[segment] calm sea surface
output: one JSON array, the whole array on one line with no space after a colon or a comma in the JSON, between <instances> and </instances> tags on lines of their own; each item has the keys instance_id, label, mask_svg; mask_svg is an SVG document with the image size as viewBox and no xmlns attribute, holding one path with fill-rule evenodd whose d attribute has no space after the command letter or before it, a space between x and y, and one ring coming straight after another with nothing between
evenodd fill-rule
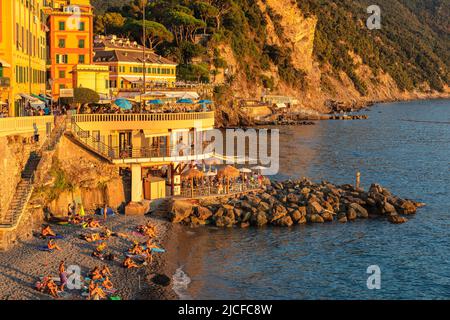
<instances>
[{"instance_id":1,"label":"calm sea surface","mask_svg":"<svg viewBox=\"0 0 450 320\"><path fill-rule=\"evenodd\" d=\"M356 170L361 172L363 186L368 188L372 182L380 183L398 195L427 203L407 224L393 225L385 221L358 221L354 223L298 226L288 229L277 228L220 230L213 228L190 229L179 227L178 240L169 254L173 263L175 291L183 298L202 299L437 299L450 298L450 100L436 100L386 104L371 108L368 121L323 121L314 126L280 128L281 171L277 179L306 176L316 181L327 180L334 183L353 183ZM367 290L367 267L377 264L381 270L381 290Z\"/></svg>"}]
</instances>

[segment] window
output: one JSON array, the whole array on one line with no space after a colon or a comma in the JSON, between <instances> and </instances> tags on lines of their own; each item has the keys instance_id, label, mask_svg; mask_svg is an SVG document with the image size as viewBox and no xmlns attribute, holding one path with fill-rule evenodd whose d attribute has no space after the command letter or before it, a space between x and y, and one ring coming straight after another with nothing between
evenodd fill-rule
<instances>
[{"instance_id":1,"label":"window","mask_svg":"<svg viewBox=\"0 0 450 320\"><path fill-rule=\"evenodd\" d=\"M85 48L85 40L83 39L79 39L78 46L80 48Z\"/></svg>"},{"instance_id":2,"label":"window","mask_svg":"<svg viewBox=\"0 0 450 320\"><path fill-rule=\"evenodd\" d=\"M64 21L60 21L59 24L59 29L60 31L64 31L65 29L65 22Z\"/></svg>"},{"instance_id":3,"label":"window","mask_svg":"<svg viewBox=\"0 0 450 320\"><path fill-rule=\"evenodd\" d=\"M59 73L59 78L64 79L65 79L65 76L66 74L64 70L60 70Z\"/></svg>"},{"instance_id":4,"label":"window","mask_svg":"<svg viewBox=\"0 0 450 320\"><path fill-rule=\"evenodd\" d=\"M108 89L109 87L109 80L105 80L105 88Z\"/></svg>"},{"instance_id":5,"label":"window","mask_svg":"<svg viewBox=\"0 0 450 320\"><path fill-rule=\"evenodd\" d=\"M57 54L56 57L56 63L59 64L67 64L68 62L68 56L66 55L61 55Z\"/></svg>"},{"instance_id":6,"label":"window","mask_svg":"<svg viewBox=\"0 0 450 320\"><path fill-rule=\"evenodd\" d=\"M3 67L4 66L0 65L0 77L3 77Z\"/></svg>"},{"instance_id":7,"label":"window","mask_svg":"<svg viewBox=\"0 0 450 320\"><path fill-rule=\"evenodd\" d=\"M79 55L79 57L78 61L80 64L84 64L85 62L85 55Z\"/></svg>"},{"instance_id":8,"label":"window","mask_svg":"<svg viewBox=\"0 0 450 320\"><path fill-rule=\"evenodd\" d=\"M61 48L65 48L66 46L66 44L65 39L59 39L58 43L58 47Z\"/></svg>"},{"instance_id":9,"label":"window","mask_svg":"<svg viewBox=\"0 0 450 320\"><path fill-rule=\"evenodd\" d=\"M79 31L85 31L85 22L80 22L79 27Z\"/></svg>"},{"instance_id":10,"label":"window","mask_svg":"<svg viewBox=\"0 0 450 320\"><path fill-rule=\"evenodd\" d=\"M65 89L65 85L64 84L60 84L59 87L61 89Z\"/></svg>"}]
</instances>

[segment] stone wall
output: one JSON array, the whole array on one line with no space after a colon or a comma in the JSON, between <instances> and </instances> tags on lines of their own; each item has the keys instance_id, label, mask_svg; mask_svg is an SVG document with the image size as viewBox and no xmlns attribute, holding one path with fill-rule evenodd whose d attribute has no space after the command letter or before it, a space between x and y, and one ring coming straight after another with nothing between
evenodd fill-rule
<instances>
[{"instance_id":1,"label":"stone wall","mask_svg":"<svg viewBox=\"0 0 450 320\"><path fill-rule=\"evenodd\" d=\"M63 216L67 215L69 203L81 201L85 210L92 211L106 204L115 210L121 210L130 199L130 191L127 185L130 182L125 178L119 175L119 168L102 159L96 155L86 150L65 135L61 140L56 150L53 160L53 165L56 161L58 166L62 169L74 186L74 190L62 192L57 199L47 204L49 211L56 216ZM52 177L47 177L47 184L51 181Z\"/></svg>"},{"instance_id":2,"label":"stone wall","mask_svg":"<svg viewBox=\"0 0 450 320\"><path fill-rule=\"evenodd\" d=\"M9 249L13 246L23 241L30 240L33 236L33 230L40 228L42 223L44 219L44 214L42 208L28 208L21 220L19 224L14 230L0 229L0 251L4 251Z\"/></svg>"},{"instance_id":3,"label":"stone wall","mask_svg":"<svg viewBox=\"0 0 450 320\"><path fill-rule=\"evenodd\" d=\"M15 193L16 188L21 179L21 173L30 155L32 146L22 136L8 136L6 137L0 137L0 219L5 214L9 207L9 205Z\"/></svg>"}]
</instances>

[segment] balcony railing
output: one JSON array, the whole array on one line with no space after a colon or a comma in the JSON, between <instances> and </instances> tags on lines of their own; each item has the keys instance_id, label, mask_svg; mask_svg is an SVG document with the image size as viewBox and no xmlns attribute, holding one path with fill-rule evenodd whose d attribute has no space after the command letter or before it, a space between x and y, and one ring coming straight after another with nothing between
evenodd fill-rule
<instances>
[{"instance_id":1,"label":"balcony railing","mask_svg":"<svg viewBox=\"0 0 450 320\"><path fill-rule=\"evenodd\" d=\"M140 148L124 147L111 147L95 138L88 132L79 127L72 117L70 125L71 131L74 138L83 144L87 148L112 162L129 159L139 159L144 160L162 158L194 157L202 156L205 153L203 149L199 150L195 148L187 148L181 149L177 147L166 148L162 147L155 147L145 146ZM204 142L204 145L208 146L212 141Z\"/></svg>"},{"instance_id":2,"label":"balcony railing","mask_svg":"<svg viewBox=\"0 0 450 320\"><path fill-rule=\"evenodd\" d=\"M44 133L49 133L48 130L53 127L54 121L54 116L37 116L35 117L18 117L4 118L0 119L0 136L25 133L32 133L34 132L41 135Z\"/></svg>"},{"instance_id":3,"label":"balcony railing","mask_svg":"<svg viewBox=\"0 0 450 320\"><path fill-rule=\"evenodd\" d=\"M214 119L214 112L213 111L209 112L202 112L180 113L166 113L144 114L84 114L76 115L72 117L76 123L91 122L155 122L178 121L190 121L201 120Z\"/></svg>"}]
</instances>

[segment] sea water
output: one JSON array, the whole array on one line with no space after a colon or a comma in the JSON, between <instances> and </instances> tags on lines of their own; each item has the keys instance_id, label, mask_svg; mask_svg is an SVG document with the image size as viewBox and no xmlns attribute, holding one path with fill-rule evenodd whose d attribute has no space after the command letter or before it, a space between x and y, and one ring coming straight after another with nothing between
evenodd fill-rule
<instances>
[{"instance_id":1,"label":"sea water","mask_svg":"<svg viewBox=\"0 0 450 320\"><path fill-rule=\"evenodd\" d=\"M361 183L366 190L373 182L379 183L399 196L427 203L407 224L393 225L384 220L359 220L353 223L298 226L286 229L271 227L256 229L180 228L176 247L172 253L175 259L172 263L182 267L174 279L181 296L197 299L450 299L450 100L429 100L376 105L367 112L370 120L346 121L323 121L314 126L280 127L280 173L275 177L280 180L305 176L318 182L325 180L338 184L354 183L356 171L361 171ZM380 271L380 289L368 289L367 280L371 275L368 271L369 266L378 266Z\"/></svg>"}]
</instances>

